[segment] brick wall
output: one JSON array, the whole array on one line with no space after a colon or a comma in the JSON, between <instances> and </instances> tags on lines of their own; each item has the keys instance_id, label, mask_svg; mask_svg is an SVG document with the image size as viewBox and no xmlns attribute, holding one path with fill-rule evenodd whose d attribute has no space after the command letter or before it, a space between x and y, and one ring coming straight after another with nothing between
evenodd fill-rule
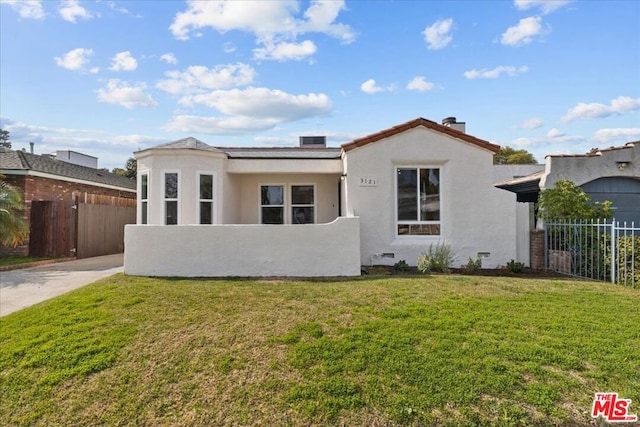
<instances>
[{"instance_id":1,"label":"brick wall","mask_svg":"<svg viewBox=\"0 0 640 427\"><path fill-rule=\"evenodd\" d=\"M31 201L43 201L47 200L72 202L74 194L82 195L85 193L136 199L136 194L134 191L128 192L96 186L59 180L27 175L23 176L12 175L4 177L6 182L22 190L25 208L22 215L25 219L29 220L31 211ZM0 247L0 257L14 255L23 256L27 256L29 251L29 236L22 245L14 248Z\"/></svg>"},{"instance_id":2,"label":"brick wall","mask_svg":"<svg viewBox=\"0 0 640 427\"><path fill-rule=\"evenodd\" d=\"M538 269L545 269L544 250L544 245L545 241L544 234L544 230L536 229L531 231L530 244L531 268Z\"/></svg>"}]
</instances>

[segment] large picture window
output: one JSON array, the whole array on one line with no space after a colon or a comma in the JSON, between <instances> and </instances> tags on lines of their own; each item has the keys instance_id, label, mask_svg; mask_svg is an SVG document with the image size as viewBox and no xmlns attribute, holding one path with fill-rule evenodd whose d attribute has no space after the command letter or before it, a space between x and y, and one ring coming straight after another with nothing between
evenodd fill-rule
<instances>
[{"instance_id":1,"label":"large picture window","mask_svg":"<svg viewBox=\"0 0 640 427\"><path fill-rule=\"evenodd\" d=\"M141 180L140 195L140 224L148 224L148 174L145 173L140 176Z\"/></svg>"},{"instance_id":2,"label":"large picture window","mask_svg":"<svg viewBox=\"0 0 640 427\"><path fill-rule=\"evenodd\" d=\"M214 203L213 196L214 180L212 174L199 174L198 188L199 192L199 224L213 224L214 217L213 212Z\"/></svg>"},{"instance_id":3,"label":"large picture window","mask_svg":"<svg viewBox=\"0 0 640 427\"><path fill-rule=\"evenodd\" d=\"M165 215L165 225L174 225L178 224L178 202L179 178L177 172L164 173L164 193Z\"/></svg>"},{"instance_id":4,"label":"large picture window","mask_svg":"<svg viewBox=\"0 0 640 427\"><path fill-rule=\"evenodd\" d=\"M397 169L397 235L440 235L441 220L440 197L440 168L433 168L408 167Z\"/></svg>"}]
</instances>

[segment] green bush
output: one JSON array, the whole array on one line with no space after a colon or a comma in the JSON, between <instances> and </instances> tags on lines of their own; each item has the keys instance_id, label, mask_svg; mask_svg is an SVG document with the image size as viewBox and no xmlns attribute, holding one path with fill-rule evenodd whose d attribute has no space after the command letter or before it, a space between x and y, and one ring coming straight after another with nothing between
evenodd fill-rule
<instances>
[{"instance_id":1,"label":"green bush","mask_svg":"<svg viewBox=\"0 0 640 427\"><path fill-rule=\"evenodd\" d=\"M394 264L394 267L395 271L400 272L405 272L409 270L410 268L406 261L405 260L401 260Z\"/></svg>"},{"instance_id":2,"label":"green bush","mask_svg":"<svg viewBox=\"0 0 640 427\"><path fill-rule=\"evenodd\" d=\"M418 270L422 273L437 272L448 273L450 270L450 265L455 261L455 253L449 245L444 242L434 245L430 244L427 252L423 252L418 258L417 264Z\"/></svg>"},{"instance_id":3,"label":"green bush","mask_svg":"<svg viewBox=\"0 0 640 427\"><path fill-rule=\"evenodd\" d=\"M619 278L619 283L623 285L634 285L634 287L640 286L640 236L627 235L618 238L616 244L616 263L617 275ZM607 258L610 263L610 255Z\"/></svg>"},{"instance_id":4,"label":"green bush","mask_svg":"<svg viewBox=\"0 0 640 427\"><path fill-rule=\"evenodd\" d=\"M468 275L476 274L481 270L482 266L482 262L480 257L477 257L475 261L470 257L469 258L467 264L461 266L463 274L470 274Z\"/></svg>"},{"instance_id":5,"label":"green bush","mask_svg":"<svg viewBox=\"0 0 640 427\"><path fill-rule=\"evenodd\" d=\"M512 259L506 265L507 270L513 273L514 273L518 274L523 272L525 267L524 263L520 262L518 262Z\"/></svg>"}]
</instances>

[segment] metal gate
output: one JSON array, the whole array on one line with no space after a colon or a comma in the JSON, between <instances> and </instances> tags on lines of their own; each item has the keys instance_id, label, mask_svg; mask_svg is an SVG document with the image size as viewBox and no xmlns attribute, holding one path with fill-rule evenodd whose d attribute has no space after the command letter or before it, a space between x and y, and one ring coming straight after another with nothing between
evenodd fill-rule
<instances>
[{"instance_id":1,"label":"metal gate","mask_svg":"<svg viewBox=\"0 0 640 427\"><path fill-rule=\"evenodd\" d=\"M640 227L633 223L614 221L568 221L550 222L545 225L545 267L561 273L577 277L610 282L635 287L640 286Z\"/></svg>"}]
</instances>

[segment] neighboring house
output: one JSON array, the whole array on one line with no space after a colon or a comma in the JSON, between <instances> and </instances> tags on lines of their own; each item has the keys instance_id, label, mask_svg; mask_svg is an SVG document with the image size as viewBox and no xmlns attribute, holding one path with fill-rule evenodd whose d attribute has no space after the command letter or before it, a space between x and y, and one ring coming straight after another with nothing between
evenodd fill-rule
<instances>
[{"instance_id":1,"label":"neighboring house","mask_svg":"<svg viewBox=\"0 0 640 427\"><path fill-rule=\"evenodd\" d=\"M31 220L32 206L34 202L48 201L53 202L63 202L69 206L80 198L82 202L88 195L99 195L135 199L136 184L135 180L113 174L106 171L97 169L97 158L72 151L60 151L53 155L38 155L23 151L16 151L0 147L0 174L5 175L5 181L21 190L24 200L24 218ZM23 245L15 248L0 248L0 255L29 255L31 242L29 238Z\"/></svg>"},{"instance_id":2,"label":"neighboring house","mask_svg":"<svg viewBox=\"0 0 640 427\"><path fill-rule=\"evenodd\" d=\"M640 223L640 141L634 141L621 146L602 149L595 149L584 155L547 155L544 171L520 178L504 180L495 186L515 193L519 202L537 203L539 191L549 188L554 188L556 182L560 180L570 180L583 189L590 197L592 201L611 201L613 205L615 220Z\"/></svg>"},{"instance_id":3,"label":"neighboring house","mask_svg":"<svg viewBox=\"0 0 640 427\"><path fill-rule=\"evenodd\" d=\"M235 148L211 147L193 137L135 152L138 165L138 225L127 225L125 232L125 273L136 275L185 276L321 276L360 275L362 265L385 264L390 266L402 259L414 266L419 255L433 245L447 242L456 253L458 266L481 256L484 267L498 267L513 259L528 263L528 233L520 241L516 231L530 224L529 208L515 203L515 195L495 188L493 157L500 147L465 133L465 124L448 117L442 124L419 118L334 148L326 147L322 137L302 137L300 148Z\"/></svg>"}]
</instances>

